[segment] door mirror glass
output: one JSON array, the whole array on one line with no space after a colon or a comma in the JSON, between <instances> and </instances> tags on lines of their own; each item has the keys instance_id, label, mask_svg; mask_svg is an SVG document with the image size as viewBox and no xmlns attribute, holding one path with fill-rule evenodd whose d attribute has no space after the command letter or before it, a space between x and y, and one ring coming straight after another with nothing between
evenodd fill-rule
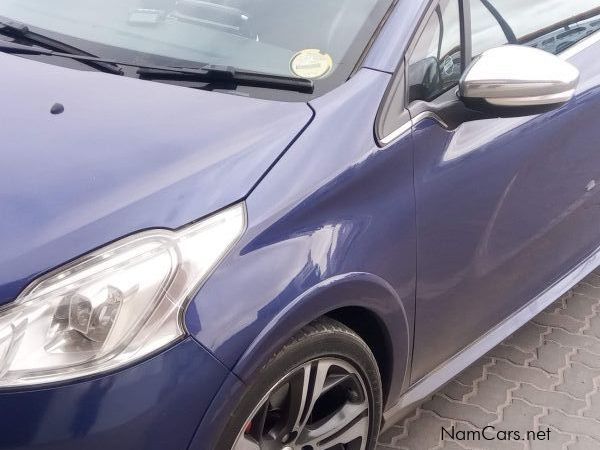
<instances>
[{"instance_id":1,"label":"door mirror glass","mask_svg":"<svg viewBox=\"0 0 600 450\"><path fill-rule=\"evenodd\" d=\"M547 52L529 47L513 45L506 45L486 51L473 61L461 78L459 85L459 93L463 101L470 107L477 110L502 115L502 113L524 115L538 113L554 109L570 100L573 96L579 80L579 71L571 64Z\"/></svg>"}]
</instances>

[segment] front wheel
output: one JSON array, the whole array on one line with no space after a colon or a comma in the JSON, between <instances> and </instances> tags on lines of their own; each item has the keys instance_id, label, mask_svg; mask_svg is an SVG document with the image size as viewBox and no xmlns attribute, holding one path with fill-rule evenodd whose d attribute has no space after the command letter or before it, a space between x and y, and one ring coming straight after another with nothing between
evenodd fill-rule
<instances>
[{"instance_id":1,"label":"front wheel","mask_svg":"<svg viewBox=\"0 0 600 450\"><path fill-rule=\"evenodd\" d=\"M221 443L223 450L370 450L375 447L381 419L381 384L377 364L370 349L360 337L340 323L329 319L322 319L307 326L268 362L256 377L259 381L249 388L241 399L225 430Z\"/></svg>"}]
</instances>

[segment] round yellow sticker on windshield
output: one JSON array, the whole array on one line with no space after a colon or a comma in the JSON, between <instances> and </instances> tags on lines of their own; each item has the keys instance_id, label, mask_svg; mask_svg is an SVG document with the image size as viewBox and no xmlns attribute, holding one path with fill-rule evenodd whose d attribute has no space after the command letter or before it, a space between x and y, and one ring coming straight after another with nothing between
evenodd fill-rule
<instances>
[{"instance_id":1,"label":"round yellow sticker on windshield","mask_svg":"<svg viewBox=\"0 0 600 450\"><path fill-rule=\"evenodd\" d=\"M329 54L321 52L319 49L306 49L297 53L292 57L290 65L291 70L296 76L304 78L313 79L321 78L329 74L333 67L333 59Z\"/></svg>"}]
</instances>

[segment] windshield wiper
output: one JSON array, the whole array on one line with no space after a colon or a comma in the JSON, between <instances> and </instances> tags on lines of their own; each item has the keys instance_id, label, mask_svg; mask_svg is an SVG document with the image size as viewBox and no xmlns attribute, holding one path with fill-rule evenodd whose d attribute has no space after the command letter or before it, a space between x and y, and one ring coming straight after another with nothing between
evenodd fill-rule
<instances>
[{"instance_id":1,"label":"windshield wiper","mask_svg":"<svg viewBox=\"0 0 600 450\"><path fill-rule=\"evenodd\" d=\"M73 59L85 63L106 64L112 68L121 66L138 68L137 73L140 78L150 80L174 80L208 82L218 82L249 86L281 89L309 93L314 92L314 84L312 80L266 73L242 71L226 66L218 66L206 64L196 68L144 65L118 61L86 54L65 53L38 46L33 46L0 40L0 51L8 53L59 57ZM123 73L119 68L119 75Z\"/></svg>"},{"instance_id":2,"label":"windshield wiper","mask_svg":"<svg viewBox=\"0 0 600 450\"><path fill-rule=\"evenodd\" d=\"M229 66L209 65L205 65L197 68L159 67L140 67L137 72L140 78L151 80L169 80L211 82L223 82L248 86L283 89L307 93L313 93L314 89L314 85L313 80L295 77L258 72L244 71Z\"/></svg>"},{"instance_id":3,"label":"windshield wiper","mask_svg":"<svg viewBox=\"0 0 600 450\"><path fill-rule=\"evenodd\" d=\"M104 72L119 75L123 75L121 68L116 64L104 62L96 58L96 56L73 46L36 32L31 31L27 25L11 20L4 20L0 17L0 35L8 36L16 40L23 41L40 46L51 51L58 52L74 56L89 57L89 59L81 59L82 62ZM9 43L18 45L15 41ZM43 54L38 52L34 54Z\"/></svg>"}]
</instances>

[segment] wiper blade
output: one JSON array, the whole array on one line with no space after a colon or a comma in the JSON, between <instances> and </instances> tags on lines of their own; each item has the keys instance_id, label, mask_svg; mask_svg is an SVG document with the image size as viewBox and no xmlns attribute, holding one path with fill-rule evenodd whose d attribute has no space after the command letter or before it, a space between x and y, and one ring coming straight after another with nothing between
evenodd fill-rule
<instances>
[{"instance_id":1,"label":"wiper blade","mask_svg":"<svg viewBox=\"0 0 600 450\"><path fill-rule=\"evenodd\" d=\"M140 78L154 80L172 80L210 82L223 82L248 86L283 89L296 91L306 93L314 93L314 84L312 80L308 79L259 72L243 71L229 66L205 65L198 68L160 67L140 67L137 72Z\"/></svg>"},{"instance_id":2,"label":"wiper blade","mask_svg":"<svg viewBox=\"0 0 600 450\"><path fill-rule=\"evenodd\" d=\"M110 73L123 76L123 72L119 66L115 64L102 61L94 55L60 41L30 30L28 26L19 22L8 20L2 20L0 17L0 35L6 36L40 46L48 50L74 56L85 57L87 58L77 58L82 62L104 72ZM45 54L38 51L34 53L26 52L29 54ZM10 42L9 44L20 45L15 42ZM2 49L8 51L7 47Z\"/></svg>"},{"instance_id":3,"label":"wiper blade","mask_svg":"<svg viewBox=\"0 0 600 450\"><path fill-rule=\"evenodd\" d=\"M125 62L89 55L59 52L38 46L33 46L0 40L0 51L8 53L51 56L74 59L85 63L106 64L111 67L133 67L138 69L137 73L140 78L150 80L175 80L209 82L220 82L240 85L281 89L309 93L314 93L314 85L313 80L273 74L238 70L232 67L210 65L206 64L196 68L144 65ZM118 74L123 74L120 68Z\"/></svg>"}]
</instances>

